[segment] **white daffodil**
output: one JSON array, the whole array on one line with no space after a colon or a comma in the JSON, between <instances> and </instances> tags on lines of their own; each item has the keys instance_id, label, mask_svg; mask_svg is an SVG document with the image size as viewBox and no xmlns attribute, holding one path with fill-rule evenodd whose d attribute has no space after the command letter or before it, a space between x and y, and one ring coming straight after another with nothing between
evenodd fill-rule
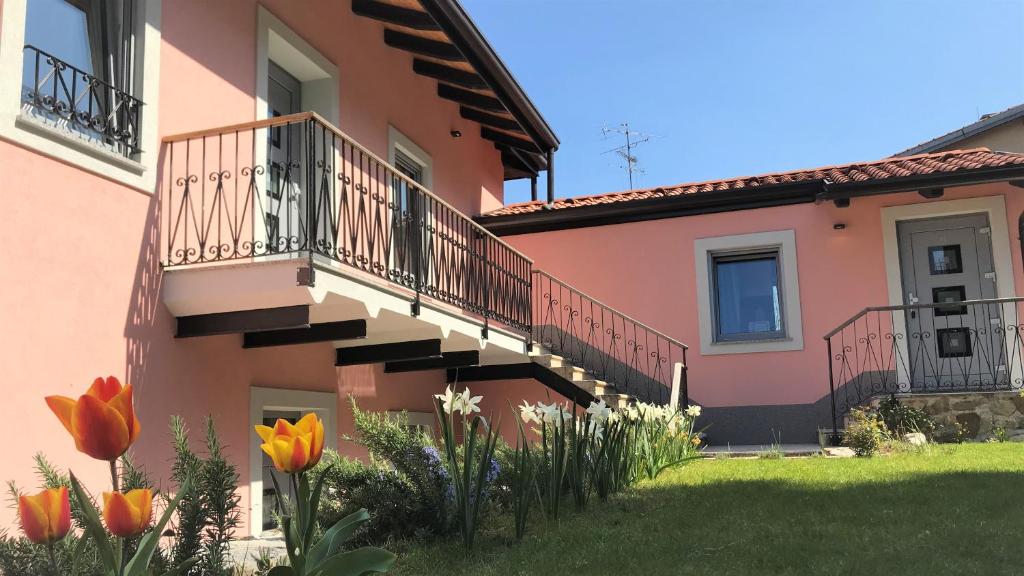
<instances>
[{"instance_id":1,"label":"white daffodil","mask_svg":"<svg viewBox=\"0 0 1024 576\"><path fill-rule=\"evenodd\" d=\"M542 403L538 403L536 409L541 418L542 422L549 424L556 422L560 419L559 412L560 414L560 409L558 405L554 403L549 405Z\"/></svg>"},{"instance_id":2,"label":"white daffodil","mask_svg":"<svg viewBox=\"0 0 1024 576\"><path fill-rule=\"evenodd\" d=\"M640 413L637 407L635 405L627 407L625 412L626 418L631 421L635 421L639 419Z\"/></svg>"},{"instance_id":3,"label":"white daffodil","mask_svg":"<svg viewBox=\"0 0 1024 576\"><path fill-rule=\"evenodd\" d=\"M592 435L598 441L602 440L603 436L603 427L595 421L590 421L588 428L588 433Z\"/></svg>"},{"instance_id":4,"label":"white daffodil","mask_svg":"<svg viewBox=\"0 0 1024 576\"><path fill-rule=\"evenodd\" d=\"M590 404L585 413L592 415L595 420L604 423L608 418L611 410L600 398Z\"/></svg>"},{"instance_id":5,"label":"white daffodil","mask_svg":"<svg viewBox=\"0 0 1024 576\"><path fill-rule=\"evenodd\" d=\"M537 411L535 407L529 404L524 400L522 405L519 408L522 421L526 424L530 424L532 423L537 424L541 423L541 421L537 414Z\"/></svg>"},{"instance_id":6,"label":"white daffodil","mask_svg":"<svg viewBox=\"0 0 1024 576\"><path fill-rule=\"evenodd\" d=\"M462 407L465 414L477 413L480 412L479 403L482 399L482 396L471 396L468 388L466 388L463 393Z\"/></svg>"},{"instance_id":7,"label":"white daffodil","mask_svg":"<svg viewBox=\"0 0 1024 576\"><path fill-rule=\"evenodd\" d=\"M701 407L698 405L692 405L687 407L686 411L686 415L693 418L700 416L701 412Z\"/></svg>"},{"instance_id":8,"label":"white daffodil","mask_svg":"<svg viewBox=\"0 0 1024 576\"><path fill-rule=\"evenodd\" d=\"M608 416L606 420L607 424L612 424L619 421L621 418L620 412L611 411Z\"/></svg>"},{"instance_id":9,"label":"white daffodil","mask_svg":"<svg viewBox=\"0 0 1024 576\"><path fill-rule=\"evenodd\" d=\"M436 394L434 397L443 401L443 409L446 414L451 414L454 410L458 412L459 408L458 404L461 404L461 393L454 393L449 385L444 394Z\"/></svg>"}]
</instances>

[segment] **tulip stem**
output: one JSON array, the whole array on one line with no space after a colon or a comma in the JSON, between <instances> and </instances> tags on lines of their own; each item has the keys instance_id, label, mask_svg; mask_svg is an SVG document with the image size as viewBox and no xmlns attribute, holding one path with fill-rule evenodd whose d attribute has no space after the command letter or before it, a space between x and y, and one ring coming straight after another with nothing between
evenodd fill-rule
<instances>
[{"instance_id":1,"label":"tulip stem","mask_svg":"<svg viewBox=\"0 0 1024 576\"><path fill-rule=\"evenodd\" d=\"M55 554L54 545L51 541L47 546L48 554L51 573L52 571L53 576L60 576Z\"/></svg>"},{"instance_id":2,"label":"tulip stem","mask_svg":"<svg viewBox=\"0 0 1024 576\"><path fill-rule=\"evenodd\" d=\"M119 477L116 460L112 460L109 462L110 466L110 471L112 486L114 492L120 492L119 483Z\"/></svg>"}]
</instances>

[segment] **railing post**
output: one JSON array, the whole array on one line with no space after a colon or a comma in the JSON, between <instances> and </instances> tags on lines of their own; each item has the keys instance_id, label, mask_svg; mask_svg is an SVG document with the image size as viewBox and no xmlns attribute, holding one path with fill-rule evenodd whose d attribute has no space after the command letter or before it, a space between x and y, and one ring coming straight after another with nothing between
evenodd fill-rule
<instances>
[{"instance_id":1,"label":"railing post","mask_svg":"<svg viewBox=\"0 0 1024 576\"><path fill-rule=\"evenodd\" d=\"M681 408L684 409L688 403L684 400L681 405L680 401L683 397L684 392L685 372L685 364L682 362L675 362L673 366L672 387L669 402L670 408L674 411Z\"/></svg>"},{"instance_id":2,"label":"railing post","mask_svg":"<svg viewBox=\"0 0 1024 576\"><path fill-rule=\"evenodd\" d=\"M314 260L315 238L317 227L316 219L315 178L315 158L316 150L314 134L315 123L314 119L307 119L303 124L303 135L305 143L305 189L302 195L306 202L306 245L308 256L308 271L303 275L300 270L299 284L313 287L315 283Z\"/></svg>"},{"instance_id":3,"label":"railing post","mask_svg":"<svg viewBox=\"0 0 1024 576\"><path fill-rule=\"evenodd\" d=\"M407 184L407 188L409 195L409 209L411 213L410 217L415 233L409 234L406 230L406 235L412 243L411 250L412 255L413 281L415 293L415 298L411 305L411 316L419 316L421 304L422 286L422 247L426 245L423 241L426 230L421 204L421 195L419 189ZM400 208L396 202L396 215Z\"/></svg>"},{"instance_id":4,"label":"railing post","mask_svg":"<svg viewBox=\"0 0 1024 576\"><path fill-rule=\"evenodd\" d=\"M490 237L487 235L483 235L483 254L482 259L483 281L483 308L484 324L481 331L481 337L487 340L489 333L489 319L491 315L490 302L490 292L491 288L490 273Z\"/></svg>"},{"instance_id":5,"label":"railing post","mask_svg":"<svg viewBox=\"0 0 1024 576\"><path fill-rule=\"evenodd\" d=\"M835 391L834 376L832 360L832 343L830 338L826 338L829 373L829 380L831 408L832 432L830 436L830 441L834 446L838 446L841 440L839 436L837 424L837 415L835 395Z\"/></svg>"}]
</instances>

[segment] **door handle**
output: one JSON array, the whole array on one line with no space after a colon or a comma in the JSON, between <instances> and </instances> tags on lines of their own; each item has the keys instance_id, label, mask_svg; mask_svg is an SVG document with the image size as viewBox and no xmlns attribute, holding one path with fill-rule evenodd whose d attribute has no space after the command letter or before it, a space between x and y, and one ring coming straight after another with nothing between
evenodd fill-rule
<instances>
[{"instance_id":1,"label":"door handle","mask_svg":"<svg viewBox=\"0 0 1024 576\"><path fill-rule=\"evenodd\" d=\"M919 302L918 298L914 296L913 292L908 292L908 304L915 305ZM910 317L915 320L916 317L916 310L912 309L910 312Z\"/></svg>"}]
</instances>

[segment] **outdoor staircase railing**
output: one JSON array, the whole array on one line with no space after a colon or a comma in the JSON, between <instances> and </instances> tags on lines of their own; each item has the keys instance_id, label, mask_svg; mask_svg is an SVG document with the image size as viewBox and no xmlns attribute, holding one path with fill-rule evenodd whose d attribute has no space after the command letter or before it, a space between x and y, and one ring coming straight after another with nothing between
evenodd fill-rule
<instances>
[{"instance_id":1,"label":"outdoor staircase railing","mask_svg":"<svg viewBox=\"0 0 1024 576\"><path fill-rule=\"evenodd\" d=\"M688 405L686 354L688 346L612 308L541 270L533 269L533 339L552 353L567 358L572 364L613 385L620 392L642 401L666 404L670 402L674 379L678 382L679 406Z\"/></svg>"},{"instance_id":2,"label":"outdoor staircase railing","mask_svg":"<svg viewBox=\"0 0 1024 576\"><path fill-rule=\"evenodd\" d=\"M824 336L827 348L833 431L839 431L838 421L850 410L877 396L901 393L922 393L1015 390L1024 387L1024 344L1020 312L1024 298L1004 298L866 308Z\"/></svg>"}]
</instances>

